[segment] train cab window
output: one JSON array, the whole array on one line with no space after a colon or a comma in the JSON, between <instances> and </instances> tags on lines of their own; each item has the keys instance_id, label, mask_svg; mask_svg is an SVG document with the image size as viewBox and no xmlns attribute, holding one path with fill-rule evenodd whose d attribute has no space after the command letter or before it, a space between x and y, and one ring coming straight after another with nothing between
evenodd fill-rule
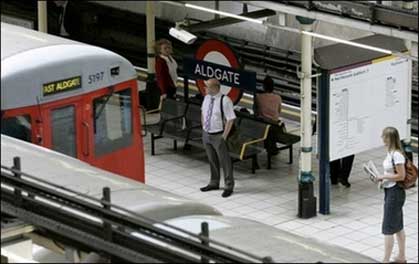
<instances>
[{"instance_id":1,"label":"train cab window","mask_svg":"<svg viewBox=\"0 0 419 264\"><path fill-rule=\"evenodd\" d=\"M76 157L76 144L75 121L75 106L66 106L66 107L55 109L51 111L52 123L52 149L67 155L74 157Z\"/></svg>"},{"instance_id":2,"label":"train cab window","mask_svg":"<svg viewBox=\"0 0 419 264\"><path fill-rule=\"evenodd\" d=\"M2 118L1 123L1 134L3 134L22 140L29 142L31 142L31 136L32 132L31 119L29 115L19 115L21 116L17 116L6 118Z\"/></svg>"},{"instance_id":3,"label":"train cab window","mask_svg":"<svg viewBox=\"0 0 419 264\"><path fill-rule=\"evenodd\" d=\"M131 145L132 141L132 114L131 89L127 89L122 91L117 92L95 99L93 104L94 106L94 124L95 146L95 155L100 156L114 151Z\"/></svg>"}]
</instances>

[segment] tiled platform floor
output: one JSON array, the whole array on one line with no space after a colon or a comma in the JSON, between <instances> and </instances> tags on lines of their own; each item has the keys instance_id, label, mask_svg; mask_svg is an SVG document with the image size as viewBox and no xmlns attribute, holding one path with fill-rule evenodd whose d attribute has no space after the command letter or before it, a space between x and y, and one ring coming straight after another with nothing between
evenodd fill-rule
<instances>
[{"instance_id":1,"label":"tiled platform floor","mask_svg":"<svg viewBox=\"0 0 419 264\"><path fill-rule=\"evenodd\" d=\"M148 136L144 141L146 153L146 183L156 187L212 205L226 215L250 218L307 237L312 237L354 250L380 261L383 254L383 236L381 232L381 225L383 202L383 191L378 189L365 175L362 170L362 163L371 159L380 167L385 154L384 148L357 155L354 164L350 180L352 187L348 189L340 185L331 187L331 215L319 215L313 218L304 220L297 217L297 199L298 145L294 151L294 165L287 165L288 152L282 152L272 160L273 170L267 170L265 154L260 156L259 161L261 168L255 175L250 172L251 161L242 162L234 164L234 175L236 180L235 193L227 199L221 197L221 190L203 193L198 189L207 184L209 179L209 166L204 152L195 148L187 152L183 152L181 143L176 153L172 148L172 141L164 138L156 142L156 156L150 156L150 141ZM407 236L407 257L409 262L418 262L418 199L417 188L408 191L404 212L405 229ZM313 172L318 176L317 160L313 158ZM315 184L316 193L318 190L318 180ZM417 154L414 159L417 163ZM395 251L398 243L395 243Z\"/></svg>"}]
</instances>

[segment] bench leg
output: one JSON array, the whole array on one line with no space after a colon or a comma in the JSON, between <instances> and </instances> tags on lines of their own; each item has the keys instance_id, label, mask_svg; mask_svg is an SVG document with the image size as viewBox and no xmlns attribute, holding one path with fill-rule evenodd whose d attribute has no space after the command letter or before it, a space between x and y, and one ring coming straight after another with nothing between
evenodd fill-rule
<instances>
[{"instance_id":1,"label":"bench leg","mask_svg":"<svg viewBox=\"0 0 419 264\"><path fill-rule=\"evenodd\" d=\"M289 164L292 164L293 162L293 146L291 145L289 149Z\"/></svg>"},{"instance_id":2,"label":"bench leg","mask_svg":"<svg viewBox=\"0 0 419 264\"><path fill-rule=\"evenodd\" d=\"M155 134L151 133L151 155L154 156L155 154L155 144L154 139L155 141L154 136L154 135Z\"/></svg>"},{"instance_id":3,"label":"bench leg","mask_svg":"<svg viewBox=\"0 0 419 264\"><path fill-rule=\"evenodd\" d=\"M173 147L176 152L177 150L177 140L174 140L173 145L174 143Z\"/></svg>"},{"instance_id":4,"label":"bench leg","mask_svg":"<svg viewBox=\"0 0 419 264\"><path fill-rule=\"evenodd\" d=\"M272 157L268 151L267 156L267 163L268 161L267 169L271 169L271 159Z\"/></svg>"},{"instance_id":5,"label":"bench leg","mask_svg":"<svg viewBox=\"0 0 419 264\"><path fill-rule=\"evenodd\" d=\"M252 174L255 174L256 169L257 169L259 168L257 160L257 156L255 155L256 156L252 156Z\"/></svg>"}]
</instances>

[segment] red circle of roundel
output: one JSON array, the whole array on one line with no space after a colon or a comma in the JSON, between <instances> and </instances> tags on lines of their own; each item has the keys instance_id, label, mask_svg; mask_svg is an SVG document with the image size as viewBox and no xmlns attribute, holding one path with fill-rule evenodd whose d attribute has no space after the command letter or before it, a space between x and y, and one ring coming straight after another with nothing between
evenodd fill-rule
<instances>
[{"instance_id":1,"label":"red circle of roundel","mask_svg":"<svg viewBox=\"0 0 419 264\"><path fill-rule=\"evenodd\" d=\"M215 39L211 39L204 42L198 49L195 54L195 59L199 60L203 60L206 55L211 52L216 51L224 55L229 62L230 63L230 67L234 69L238 69L240 65L236 56L231 48L225 43L221 41ZM236 104L240 101L242 94L242 89L235 87L231 87L230 91L228 95L234 104ZM206 95L205 85L204 80L200 79L196 80L196 84L201 94L204 96Z\"/></svg>"}]
</instances>

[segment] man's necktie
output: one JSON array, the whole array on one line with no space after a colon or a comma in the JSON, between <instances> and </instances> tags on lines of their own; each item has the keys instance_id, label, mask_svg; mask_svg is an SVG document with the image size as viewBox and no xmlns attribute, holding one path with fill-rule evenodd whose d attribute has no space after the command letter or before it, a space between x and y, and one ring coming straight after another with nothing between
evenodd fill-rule
<instances>
[{"instance_id":1,"label":"man's necktie","mask_svg":"<svg viewBox=\"0 0 419 264\"><path fill-rule=\"evenodd\" d=\"M207 113L205 120L204 126L204 130L207 131L211 130L210 129L210 122L213 110L214 103L215 99L214 97L211 97L211 99Z\"/></svg>"}]
</instances>

